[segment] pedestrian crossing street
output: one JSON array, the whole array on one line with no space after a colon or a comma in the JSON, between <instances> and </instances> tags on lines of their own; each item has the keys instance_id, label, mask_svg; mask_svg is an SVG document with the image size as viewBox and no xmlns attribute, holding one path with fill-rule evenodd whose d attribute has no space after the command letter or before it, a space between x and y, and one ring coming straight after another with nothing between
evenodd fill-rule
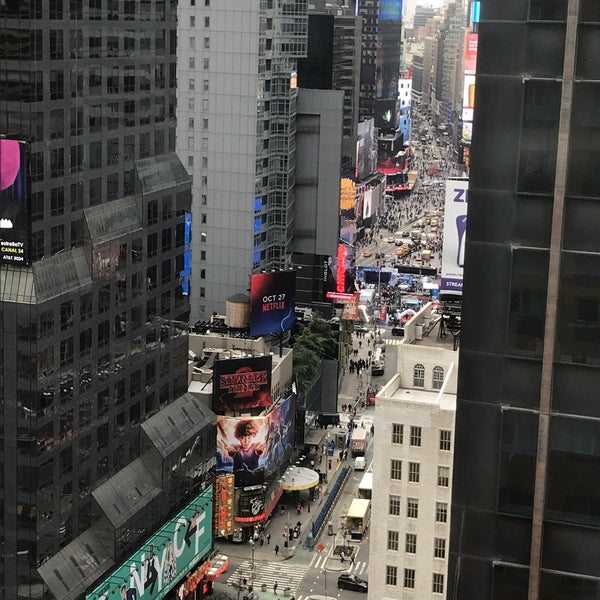
<instances>
[{"instance_id":1,"label":"pedestrian crossing street","mask_svg":"<svg viewBox=\"0 0 600 600\"><path fill-rule=\"evenodd\" d=\"M368 563L365 561L356 561L352 565L348 559L345 563L346 568L341 572L337 567L339 561L335 560L336 566L335 572L338 573L345 572L354 574L360 577L364 575L368 569ZM310 566L314 569L327 569L328 560L326 556L319 555L315 555L311 561Z\"/></svg>"},{"instance_id":2,"label":"pedestrian crossing street","mask_svg":"<svg viewBox=\"0 0 600 600\"><path fill-rule=\"evenodd\" d=\"M277 562L271 562L267 563L255 562L255 577L253 581L253 586L255 590L259 590L264 583L267 587L267 591L272 591L274 584L277 583L279 593L283 594L284 587L291 587L291 594L294 595L310 566ZM251 570L251 561L248 560L241 563L241 565L231 574L227 580L227 585L239 586L244 577L247 581L247 585L252 585ZM295 600L300 600L297 596Z\"/></svg>"}]
</instances>

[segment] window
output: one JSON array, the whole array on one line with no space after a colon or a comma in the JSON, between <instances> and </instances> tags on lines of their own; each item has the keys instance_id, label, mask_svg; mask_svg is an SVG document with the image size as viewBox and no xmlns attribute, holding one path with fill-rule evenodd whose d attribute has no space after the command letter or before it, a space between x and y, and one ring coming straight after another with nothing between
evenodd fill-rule
<instances>
[{"instance_id":1,"label":"window","mask_svg":"<svg viewBox=\"0 0 600 600\"><path fill-rule=\"evenodd\" d=\"M210 61L208 57L205 57L203 60L203 68L205 69L209 69L210 67Z\"/></svg>"},{"instance_id":2,"label":"window","mask_svg":"<svg viewBox=\"0 0 600 600\"><path fill-rule=\"evenodd\" d=\"M408 533L406 534L405 547L405 552L407 553L416 554L416 548L417 538L416 534Z\"/></svg>"},{"instance_id":3,"label":"window","mask_svg":"<svg viewBox=\"0 0 600 600\"><path fill-rule=\"evenodd\" d=\"M205 49L209 49L210 47L210 38L206 37L204 37L204 47Z\"/></svg>"},{"instance_id":4,"label":"window","mask_svg":"<svg viewBox=\"0 0 600 600\"><path fill-rule=\"evenodd\" d=\"M413 385L416 387L424 387L425 377L425 370L423 364L415 364L413 372Z\"/></svg>"},{"instance_id":5,"label":"window","mask_svg":"<svg viewBox=\"0 0 600 600\"><path fill-rule=\"evenodd\" d=\"M432 384L433 389L437 390L441 389L444 379L444 372L443 368L439 366L435 366L433 369Z\"/></svg>"},{"instance_id":6,"label":"window","mask_svg":"<svg viewBox=\"0 0 600 600\"><path fill-rule=\"evenodd\" d=\"M403 425L395 423L392 426L392 444L403 444Z\"/></svg>"},{"instance_id":7,"label":"window","mask_svg":"<svg viewBox=\"0 0 600 600\"><path fill-rule=\"evenodd\" d=\"M389 515L400 516L400 507L401 497L396 495L389 495Z\"/></svg>"},{"instance_id":8,"label":"window","mask_svg":"<svg viewBox=\"0 0 600 600\"><path fill-rule=\"evenodd\" d=\"M450 468L445 466L438 466L438 486L443 487L449 487Z\"/></svg>"},{"instance_id":9,"label":"window","mask_svg":"<svg viewBox=\"0 0 600 600\"><path fill-rule=\"evenodd\" d=\"M407 501L407 517L410 518L418 518L418 499L414 498L408 498Z\"/></svg>"},{"instance_id":10,"label":"window","mask_svg":"<svg viewBox=\"0 0 600 600\"><path fill-rule=\"evenodd\" d=\"M190 16L190 28L194 28L196 24L196 17L194 16Z\"/></svg>"},{"instance_id":11,"label":"window","mask_svg":"<svg viewBox=\"0 0 600 600\"><path fill-rule=\"evenodd\" d=\"M188 59L188 68L193 70L194 68L195 70L195 56L190 56Z\"/></svg>"},{"instance_id":12,"label":"window","mask_svg":"<svg viewBox=\"0 0 600 600\"><path fill-rule=\"evenodd\" d=\"M210 17L205 17L204 24L204 25L206 28L210 27Z\"/></svg>"},{"instance_id":13,"label":"window","mask_svg":"<svg viewBox=\"0 0 600 600\"><path fill-rule=\"evenodd\" d=\"M386 584L388 585L392 585L396 586L397 584L397 574L398 566L386 565Z\"/></svg>"},{"instance_id":14,"label":"window","mask_svg":"<svg viewBox=\"0 0 600 600\"><path fill-rule=\"evenodd\" d=\"M391 459L391 466L390 479L401 480L402 470L402 461L395 459Z\"/></svg>"},{"instance_id":15,"label":"window","mask_svg":"<svg viewBox=\"0 0 600 600\"><path fill-rule=\"evenodd\" d=\"M443 594L444 590L444 575L440 573L433 573L432 592L434 593Z\"/></svg>"},{"instance_id":16,"label":"window","mask_svg":"<svg viewBox=\"0 0 600 600\"><path fill-rule=\"evenodd\" d=\"M446 554L446 540L443 538L434 538L434 558L445 558Z\"/></svg>"},{"instance_id":17,"label":"window","mask_svg":"<svg viewBox=\"0 0 600 600\"><path fill-rule=\"evenodd\" d=\"M413 569L404 569L404 587L413 589L415 586L415 570Z\"/></svg>"},{"instance_id":18,"label":"window","mask_svg":"<svg viewBox=\"0 0 600 600\"><path fill-rule=\"evenodd\" d=\"M448 507L447 503L437 502L436 505L436 522L441 522L446 523L448 514Z\"/></svg>"},{"instance_id":19,"label":"window","mask_svg":"<svg viewBox=\"0 0 600 600\"><path fill-rule=\"evenodd\" d=\"M387 550L398 551L399 547L399 531L388 530L387 535Z\"/></svg>"},{"instance_id":20,"label":"window","mask_svg":"<svg viewBox=\"0 0 600 600\"><path fill-rule=\"evenodd\" d=\"M421 442L422 428L418 426L411 426L410 445L412 446L421 447Z\"/></svg>"},{"instance_id":21,"label":"window","mask_svg":"<svg viewBox=\"0 0 600 600\"><path fill-rule=\"evenodd\" d=\"M451 438L452 432L449 430L440 430L440 450L449 451L451 450Z\"/></svg>"},{"instance_id":22,"label":"window","mask_svg":"<svg viewBox=\"0 0 600 600\"><path fill-rule=\"evenodd\" d=\"M190 91L194 91L195 89L195 79L193 78L189 78L188 87L188 88Z\"/></svg>"},{"instance_id":23,"label":"window","mask_svg":"<svg viewBox=\"0 0 600 600\"><path fill-rule=\"evenodd\" d=\"M420 463L414 462L409 462L409 482L418 483L420 479Z\"/></svg>"}]
</instances>

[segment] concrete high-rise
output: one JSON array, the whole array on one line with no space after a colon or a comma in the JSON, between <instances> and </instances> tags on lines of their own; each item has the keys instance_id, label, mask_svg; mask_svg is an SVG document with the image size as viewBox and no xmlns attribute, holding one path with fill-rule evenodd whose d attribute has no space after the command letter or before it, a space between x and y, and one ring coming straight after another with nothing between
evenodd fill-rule
<instances>
[{"instance_id":1,"label":"concrete high-rise","mask_svg":"<svg viewBox=\"0 0 600 600\"><path fill-rule=\"evenodd\" d=\"M468 233L465 262L459 379L458 383L448 598L454 600L551 600L596 598L600 592L600 484L600 406L597 400L600 366L600 246L598 233L600 188L597 158L600 151L598 108L600 101L600 68L596 46L600 30L600 5L594 0L541 1L528 3L485 0L481 3L472 161L469 190Z\"/></svg>"},{"instance_id":2,"label":"concrete high-rise","mask_svg":"<svg viewBox=\"0 0 600 600\"><path fill-rule=\"evenodd\" d=\"M193 251L191 321L207 318L215 311L223 312L227 297L249 288L249 275L260 270L290 267L293 248L295 188L297 85L296 60L306 55L308 7L306 0L279 2L272 0L199 0L178 4L178 110L177 151L193 179Z\"/></svg>"},{"instance_id":3,"label":"concrete high-rise","mask_svg":"<svg viewBox=\"0 0 600 600\"><path fill-rule=\"evenodd\" d=\"M99 485L136 461L141 453L141 428L150 415L164 414L187 389L187 325L189 310L186 261L191 190L189 177L175 154L176 18L174 3L161 0L51 1L0 2L1 53L0 78L0 147L2 166L2 263L0 267L0 497L0 600L52 597L40 569L56 573L57 599L75 598L182 499L180 493L170 490L162 505L147 511L144 523L130 521L133 513L122 513L123 538L107 528L104 533L112 538L110 550L88 541L88 549L101 564L95 563L82 545L75 548L70 545L93 524L94 494ZM10 213L4 212L13 191L9 156L21 141L20 168L25 178L20 188L26 261L7 261ZM135 477L129 479L127 496L135 487ZM90 580L83 571L94 564Z\"/></svg>"}]
</instances>

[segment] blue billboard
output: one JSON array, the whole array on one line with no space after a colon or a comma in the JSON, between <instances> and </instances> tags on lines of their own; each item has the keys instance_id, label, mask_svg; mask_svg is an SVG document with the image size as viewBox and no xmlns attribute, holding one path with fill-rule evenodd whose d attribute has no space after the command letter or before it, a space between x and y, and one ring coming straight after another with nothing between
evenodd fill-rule
<instances>
[{"instance_id":1,"label":"blue billboard","mask_svg":"<svg viewBox=\"0 0 600 600\"><path fill-rule=\"evenodd\" d=\"M402 16L402 0L381 0L380 4L379 19L382 20L401 20Z\"/></svg>"}]
</instances>

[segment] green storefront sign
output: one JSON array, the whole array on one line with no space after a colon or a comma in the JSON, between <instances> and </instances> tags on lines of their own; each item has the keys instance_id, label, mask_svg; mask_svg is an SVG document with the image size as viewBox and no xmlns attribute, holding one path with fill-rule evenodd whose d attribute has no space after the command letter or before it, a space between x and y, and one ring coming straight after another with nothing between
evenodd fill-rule
<instances>
[{"instance_id":1,"label":"green storefront sign","mask_svg":"<svg viewBox=\"0 0 600 600\"><path fill-rule=\"evenodd\" d=\"M86 595L86 600L161 600L176 584L191 569L212 549L212 486L208 487L177 515L157 532L123 564L90 593Z\"/></svg>"}]
</instances>

